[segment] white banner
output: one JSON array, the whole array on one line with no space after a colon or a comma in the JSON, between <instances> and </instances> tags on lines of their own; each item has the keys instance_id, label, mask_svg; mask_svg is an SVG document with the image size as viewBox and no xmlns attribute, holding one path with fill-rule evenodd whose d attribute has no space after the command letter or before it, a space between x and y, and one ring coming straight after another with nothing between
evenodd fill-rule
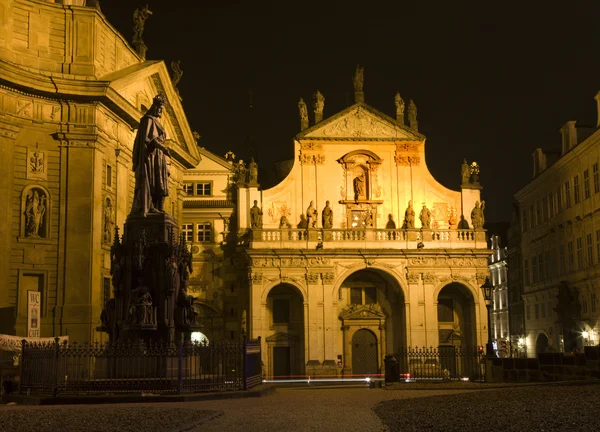
<instances>
[{"instance_id":1,"label":"white banner","mask_svg":"<svg viewBox=\"0 0 600 432\"><path fill-rule=\"evenodd\" d=\"M27 323L27 337L40 338L40 328L41 294L39 291L27 291L27 302L28 306Z\"/></svg>"}]
</instances>

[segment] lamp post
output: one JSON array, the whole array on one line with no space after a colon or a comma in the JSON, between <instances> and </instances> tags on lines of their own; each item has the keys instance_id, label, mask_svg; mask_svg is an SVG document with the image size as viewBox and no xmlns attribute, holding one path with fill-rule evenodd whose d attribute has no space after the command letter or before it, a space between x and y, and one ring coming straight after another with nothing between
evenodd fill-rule
<instances>
[{"instance_id":1,"label":"lamp post","mask_svg":"<svg viewBox=\"0 0 600 432\"><path fill-rule=\"evenodd\" d=\"M487 277L484 283L481 287L486 305L487 310L488 324L488 340L486 346L486 357L495 357L492 341L491 318L492 294L492 290L493 288L489 281L489 277Z\"/></svg>"}]
</instances>

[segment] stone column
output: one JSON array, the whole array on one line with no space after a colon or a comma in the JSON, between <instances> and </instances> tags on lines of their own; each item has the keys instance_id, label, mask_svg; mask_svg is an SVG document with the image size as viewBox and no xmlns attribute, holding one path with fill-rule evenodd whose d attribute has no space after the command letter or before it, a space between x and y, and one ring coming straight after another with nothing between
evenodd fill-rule
<instances>
[{"instance_id":1,"label":"stone column","mask_svg":"<svg viewBox=\"0 0 600 432\"><path fill-rule=\"evenodd\" d=\"M422 296L423 285L420 271L415 270L409 271L408 278L409 304L409 315L406 321L410 320L410 347L422 347L426 345L425 322L425 308L423 294Z\"/></svg>"}]
</instances>

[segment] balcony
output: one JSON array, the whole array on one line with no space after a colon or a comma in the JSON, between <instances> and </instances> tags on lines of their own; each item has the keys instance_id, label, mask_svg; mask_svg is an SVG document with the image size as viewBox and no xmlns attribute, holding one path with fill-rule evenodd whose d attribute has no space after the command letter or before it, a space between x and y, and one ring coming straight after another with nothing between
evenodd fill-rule
<instances>
[{"instance_id":1,"label":"balcony","mask_svg":"<svg viewBox=\"0 0 600 432\"><path fill-rule=\"evenodd\" d=\"M251 231L249 245L250 249L314 249L318 247L325 249L417 249L421 242L423 248L432 249L487 249L486 230L454 230L449 229L425 230L378 229L256 229Z\"/></svg>"}]
</instances>

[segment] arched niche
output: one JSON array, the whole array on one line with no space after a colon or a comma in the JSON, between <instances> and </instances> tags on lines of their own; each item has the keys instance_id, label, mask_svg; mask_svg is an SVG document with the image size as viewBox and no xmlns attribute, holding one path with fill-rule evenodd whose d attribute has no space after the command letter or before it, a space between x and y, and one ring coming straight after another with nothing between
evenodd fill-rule
<instances>
[{"instance_id":1,"label":"arched niche","mask_svg":"<svg viewBox=\"0 0 600 432\"><path fill-rule=\"evenodd\" d=\"M29 184L22 191L20 213L21 217L20 230L20 238L34 241L37 240L50 240L52 201L50 193L45 187L39 184Z\"/></svg>"}]
</instances>

